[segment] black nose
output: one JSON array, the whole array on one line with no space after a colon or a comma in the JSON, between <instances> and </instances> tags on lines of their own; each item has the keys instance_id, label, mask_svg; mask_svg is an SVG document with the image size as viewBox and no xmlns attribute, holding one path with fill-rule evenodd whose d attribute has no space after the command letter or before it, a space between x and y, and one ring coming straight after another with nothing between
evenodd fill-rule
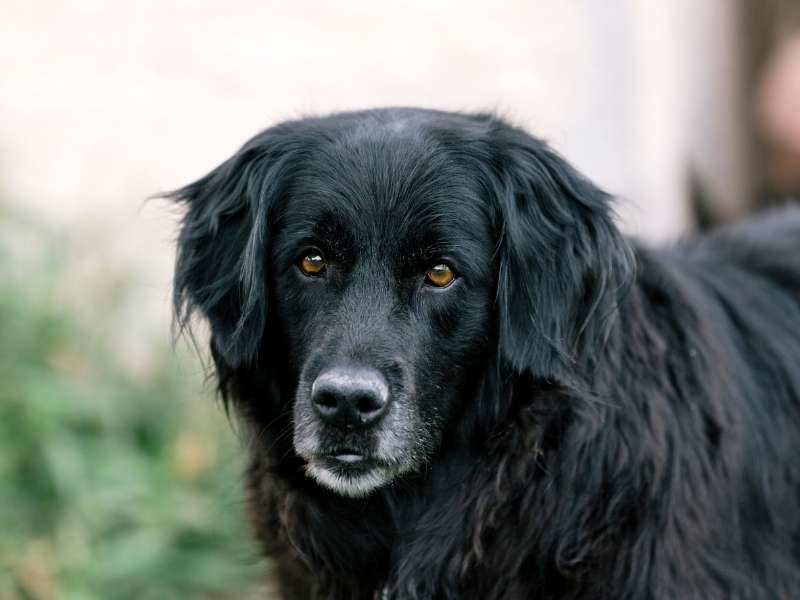
<instances>
[{"instance_id":1,"label":"black nose","mask_svg":"<svg viewBox=\"0 0 800 600\"><path fill-rule=\"evenodd\" d=\"M346 428L366 427L375 424L387 411L389 403L389 390L385 379L379 371L369 368L338 367L322 372L313 383L311 395L314 408L324 422Z\"/></svg>"}]
</instances>

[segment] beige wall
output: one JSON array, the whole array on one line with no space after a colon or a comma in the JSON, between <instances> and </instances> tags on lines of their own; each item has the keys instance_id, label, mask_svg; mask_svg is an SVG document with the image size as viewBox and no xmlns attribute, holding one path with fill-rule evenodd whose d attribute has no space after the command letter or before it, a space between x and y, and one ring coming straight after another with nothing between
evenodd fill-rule
<instances>
[{"instance_id":1,"label":"beige wall","mask_svg":"<svg viewBox=\"0 0 800 600\"><path fill-rule=\"evenodd\" d=\"M250 134L278 120L308 113L381 105L418 105L451 109L496 109L545 138L602 186L623 198L620 208L624 228L652 240L669 238L685 228L684 173L691 119L691 74L684 68L698 57L686 55L699 35L687 26L688 0L667 3L650 0L472 2L416 0L390 3L365 0L319 2L144 0L140 2L5 0L0 28L0 186L4 198L42 215L70 234L95 236L86 242L84 270L89 274L116 264L136 265L143 304L153 309L159 328L167 318L173 220L161 205L142 205L146 196L198 177L232 153Z\"/></svg>"}]
</instances>

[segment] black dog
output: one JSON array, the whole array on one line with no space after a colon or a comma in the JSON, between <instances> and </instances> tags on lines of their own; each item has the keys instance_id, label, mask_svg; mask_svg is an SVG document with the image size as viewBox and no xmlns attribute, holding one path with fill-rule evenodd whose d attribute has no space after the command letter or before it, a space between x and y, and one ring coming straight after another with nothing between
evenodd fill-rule
<instances>
[{"instance_id":1,"label":"black dog","mask_svg":"<svg viewBox=\"0 0 800 600\"><path fill-rule=\"evenodd\" d=\"M654 253L622 237L611 220L609 198L536 139L490 115L466 115L414 109L386 109L290 121L259 134L208 176L170 195L188 206L179 238L174 290L178 321L184 327L195 310L208 320L220 391L248 427L251 464L247 474L252 516L265 551L273 557L286 598L585 599L800 598L800 211L786 210L753 224Z\"/></svg>"}]
</instances>

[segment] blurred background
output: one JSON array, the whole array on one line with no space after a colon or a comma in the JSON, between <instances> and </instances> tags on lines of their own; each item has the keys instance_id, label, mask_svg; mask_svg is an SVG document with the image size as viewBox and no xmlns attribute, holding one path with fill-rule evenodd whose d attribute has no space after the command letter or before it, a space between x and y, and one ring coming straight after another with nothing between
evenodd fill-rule
<instances>
[{"instance_id":1,"label":"blurred background","mask_svg":"<svg viewBox=\"0 0 800 600\"><path fill-rule=\"evenodd\" d=\"M146 197L197 179L234 152L247 137L279 120L310 114L383 105L410 105L459 110L495 110L544 138L586 174L619 198L620 227L650 243L660 243L696 229L734 220L800 192L800 4L795 0L597 0L488 3L459 1L385 3L366 0L322 2L144 0L126 3L101 1L5 0L0 21L0 599L269 598L268 565L259 559L247 533L239 484L242 461L235 429L215 402L202 357L183 342L170 346L170 280L177 215L174 208Z\"/></svg>"}]
</instances>

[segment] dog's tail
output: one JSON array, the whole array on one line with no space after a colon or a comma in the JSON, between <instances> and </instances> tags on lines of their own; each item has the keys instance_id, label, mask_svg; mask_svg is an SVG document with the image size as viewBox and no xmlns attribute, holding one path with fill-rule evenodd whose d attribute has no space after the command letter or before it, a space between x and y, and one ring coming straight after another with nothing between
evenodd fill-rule
<instances>
[{"instance_id":1,"label":"dog's tail","mask_svg":"<svg viewBox=\"0 0 800 600\"><path fill-rule=\"evenodd\" d=\"M720 223L712 208L714 204L713 200L696 169L691 168L689 172L688 189L689 192L688 197L690 213L692 224L695 230L701 232L708 232L717 227Z\"/></svg>"}]
</instances>

